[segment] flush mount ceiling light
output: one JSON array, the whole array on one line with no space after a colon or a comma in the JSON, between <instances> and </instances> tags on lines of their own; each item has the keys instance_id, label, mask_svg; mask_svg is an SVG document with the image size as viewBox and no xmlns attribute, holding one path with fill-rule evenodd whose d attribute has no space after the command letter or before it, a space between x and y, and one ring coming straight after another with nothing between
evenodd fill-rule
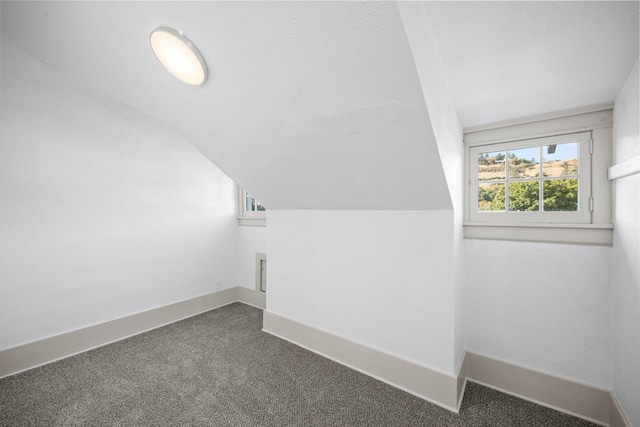
<instances>
[{"instance_id":1,"label":"flush mount ceiling light","mask_svg":"<svg viewBox=\"0 0 640 427\"><path fill-rule=\"evenodd\" d=\"M153 31L150 36L150 44L155 55L160 62L170 73L183 82L193 85L200 85L206 80L208 72L204 58L192 42L185 36L181 32L171 28L162 26Z\"/></svg>"}]
</instances>

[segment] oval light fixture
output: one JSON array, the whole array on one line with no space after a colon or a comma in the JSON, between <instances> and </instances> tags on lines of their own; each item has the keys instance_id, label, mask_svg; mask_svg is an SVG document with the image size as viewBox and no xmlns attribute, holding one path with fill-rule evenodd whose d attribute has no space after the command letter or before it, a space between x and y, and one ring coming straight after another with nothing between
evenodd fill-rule
<instances>
[{"instance_id":1,"label":"oval light fixture","mask_svg":"<svg viewBox=\"0 0 640 427\"><path fill-rule=\"evenodd\" d=\"M185 36L181 32L169 27L161 26L152 32L150 36L150 44L155 55L164 67L173 75L180 80L188 84L195 85L200 85L207 79L208 71L205 60L194 44Z\"/></svg>"}]
</instances>

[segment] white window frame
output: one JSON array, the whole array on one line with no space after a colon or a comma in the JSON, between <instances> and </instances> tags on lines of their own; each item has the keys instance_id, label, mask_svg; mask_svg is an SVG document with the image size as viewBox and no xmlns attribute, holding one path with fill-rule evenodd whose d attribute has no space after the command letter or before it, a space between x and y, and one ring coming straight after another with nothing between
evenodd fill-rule
<instances>
[{"instance_id":1,"label":"white window frame","mask_svg":"<svg viewBox=\"0 0 640 427\"><path fill-rule=\"evenodd\" d=\"M545 137L474 146L469 148L470 157L469 202L470 222L507 223L562 223L585 224L591 222L591 156L590 149L592 141L591 131L571 134ZM471 201L478 201L478 168L474 166L473 159L477 159L480 153L512 150L537 146L556 145L571 142L578 142L578 211L548 212L543 211L543 193L541 187L539 196L540 200L539 206L540 210L528 212L502 211L479 211L477 203ZM509 162L505 162L505 179L498 182L504 183L508 193L508 183L520 181L509 177ZM545 181L557 177L539 177L535 179L527 179L524 181ZM539 168L543 165L542 155L540 155ZM496 183L495 181L487 181L486 185Z\"/></svg>"},{"instance_id":2,"label":"white window frame","mask_svg":"<svg viewBox=\"0 0 640 427\"><path fill-rule=\"evenodd\" d=\"M247 193L242 187L238 186L238 193L237 191L238 199L238 218L239 225L248 226L266 226L266 211L248 211L246 208L246 195Z\"/></svg>"},{"instance_id":3,"label":"white window frame","mask_svg":"<svg viewBox=\"0 0 640 427\"><path fill-rule=\"evenodd\" d=\"M611 245L613 236L611 220L611 185L607 178L607 170L611 163L612 102L585 107L464 129L465 157L465 188L464 233L465 238L587 244ZM541 142L545 144L575 141L575 134L580 134L579 171L579 212L477 212L477 153L501 151L505 147L516 148L533 146Z\"/></svg>"}]
</instances>

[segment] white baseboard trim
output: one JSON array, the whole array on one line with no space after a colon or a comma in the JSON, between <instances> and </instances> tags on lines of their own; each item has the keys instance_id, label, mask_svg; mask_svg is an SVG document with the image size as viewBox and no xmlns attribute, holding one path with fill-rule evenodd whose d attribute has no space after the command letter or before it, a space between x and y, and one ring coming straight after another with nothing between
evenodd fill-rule
<instances>
[{"instance_id":1,"label":"white baseboard trim","mask_svg":"<svg viewBox=\"0 0 640 427\"><path fill-rule=\"evenodd\" d=\"M182 301L80 329L0 351L0 378L8 376L62 359L142 333L213 309L239 301L238 288L234 287Z\"/></svg>"},{"instance_id":2,"label":"white baseboard trim","mask_svg":"<svg viewBox=\"0 0 640 427\"><path fill-rule=\"evenodd\" d=\"M237 295L238 301L264 310L266 307L266 293L256 290L240 286L236 288L237 290Z\"/></svg>"},{"instance_id":3,"label":"white baseboard trim","mask_svg":"<svg viewBox=\"0 0 640 427\"><path fill-rule=\"evenodd\" d=\"M613 392L611 392L610 397L610 402L609 427L632 427L631 423L627 417L618 401Z\"/></svg>"},{"instance_id":4,"label":"white baseboard trim","mask_svg":"<svg viewBox=\"0 0 640 427\"><path fill-rule=\"evenodd\" d=\"M460 361L456 371L457 383L457 403L456 408L460 409L466 388L467 383L466 368L465 362L466 356L466 351L462 357Z\"/></svg>"},{"instance_id":5,"label":"white baseboard trim","mask_svg":"<svg viewBox=\"0 0 640 427\"><path fill-rule=\"evenodd\" d=\"M263 331L288 341L417 396L453 412L458 413L468 379L469 380L592 422L600 425L614 427L632 427L614 394L607 390L537 371L476 353L466 351L455 377L437 370L298 322L265 310L263 314ZM0 351L0 378L12 375L127 338L238 301L264 310L267 296L262 292L242 287L234 287L66 333Z\"/></svg>"},{"instance_id":6,"label":"white baseboard trim","mask_svg":"<svg viewBox=\"0 0 640 427\"><path fill-rule=\"evenodd\" d=\"M482 355L466 352L464 366L465 375L469 380L553 409L572 415L603 426L608 426L610 422L610 391L540 372Z\"/></svg>"},{"instance_id":7,"label":"white baseboard trim","mask_svg":"<svg viewBox=\"0 0 640 427\"><path fill-rule=\"evenodd\" d=\"M389 384L456 413L459 411L458 400L459 393L458 384L464 385L464 381L459 383L459 379L436 370L401 358L316 328L273 313L265 310L263 316L263 331L283 339Z\"/></svg>"}]
</instances>

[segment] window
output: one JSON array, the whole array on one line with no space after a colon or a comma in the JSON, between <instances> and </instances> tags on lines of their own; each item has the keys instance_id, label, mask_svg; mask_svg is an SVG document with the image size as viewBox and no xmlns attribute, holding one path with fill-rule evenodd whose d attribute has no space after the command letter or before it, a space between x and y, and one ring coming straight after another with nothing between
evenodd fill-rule
<instances>
[{"instance_id":1,"label":"window","mask_svg":"<svg viewBox=\"0 0 640 427\"><path fill-rule=\"evenodd\" d=\"M470 172L470 195L471 221L482 222L509 222L520 223L524 222L571 223L590 223L591 195L590 158L591 132L580 133L477 146L470 148L470 164L474 163Z\"/></svg>"},{"instance_id":2,"label":"window","mask_svg":"<svg viewBox=\"0 0 640 427\"><path fill-rule=\"evenodd\" d=\"M244 199L244 216L253 216L262 212L265 212L266 210L263 205L252 196L245 191L243 195Z\"/></svg>"},{"instance_id":3,"label":"window","mask_svg":"<svg viewBox=\"0 0 640 427\"><path fill-rule=\"evenodd\" d=\"M466 177L464 223L464 237L469 238L599 244L611 244L612 239L610 183L607 179L607 169L611 163L612 104L601 104L593 106L464 129Z\"/></svg>"},{"instance_id":4,"label":"window","mask_svg":"<svg viewBox=\"0 0 640 427\"><path fill-rule=\"evenodd\" d=\"M238 211L239 213L238 218L240 225L262 226L266 226L266 208L257 200L240 187L238 187Z\"/></svg>"}]
</instances>

